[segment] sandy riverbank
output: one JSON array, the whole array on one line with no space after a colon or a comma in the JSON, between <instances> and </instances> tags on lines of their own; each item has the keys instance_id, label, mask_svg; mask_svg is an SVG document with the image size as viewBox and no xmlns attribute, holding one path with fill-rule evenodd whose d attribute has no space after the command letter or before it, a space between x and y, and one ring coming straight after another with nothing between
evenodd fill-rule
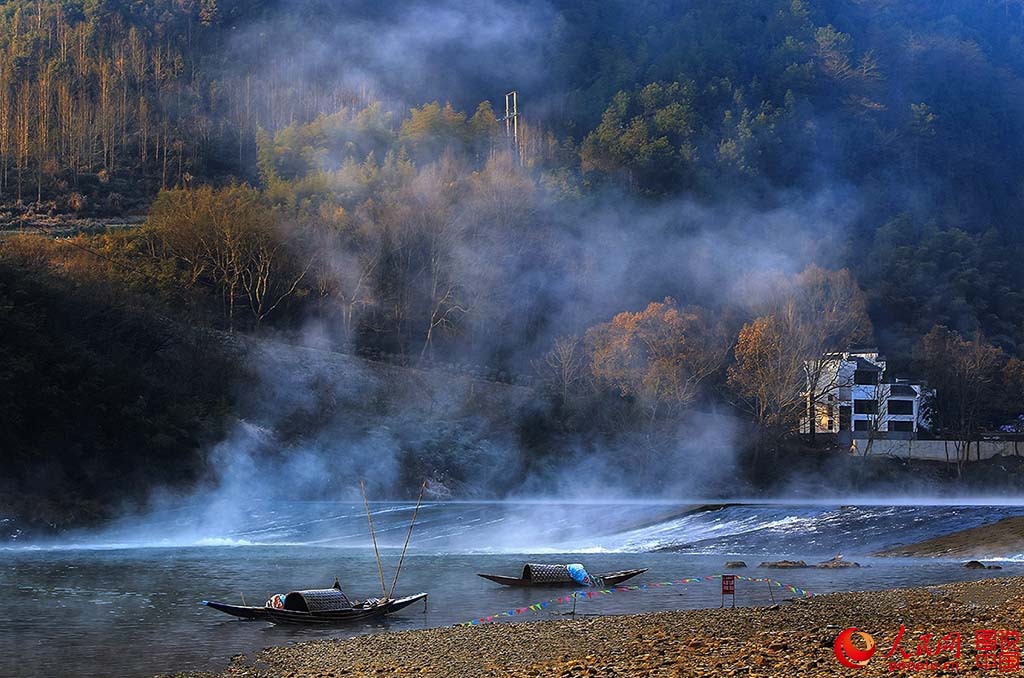
<instances>
[{"instance_id":1,"label":"sandy riverbank","mask_svg":"<svg viewBox=\"0 0 1024 678\"><path fill-rule=\"evenodd\" d=\"M913 655L922 633L962 635L962 650L957 675L982 675L975 665L975 631L982 629L1021 629L1024 600L1024 578L1004 578L911 589L834 594L768 608L714 609L436 629L365 636L345 641L320 641L267 649L254 658L238 658L220 676L367 676L372 675L489 676L832 676L853 672L837 663L832 646L839 631L856 626L874 636L878 649L860 676L891 675L885 655L890 649L902 623L908 628L900 646ZM939 675L936 670L916 675ZM948 652L941 661L954 659Z\"/></svg>"},{"instance_id":2,"label":"sandy riverbank","mask_svg":"<svg viewBox=\"0 0 1024 678\"><path fill-rule=\"evenodd\" d=\"M967 559L980 559L1017 556L1024 553L1024 517L1009 517L996 522L907 545L885 550L875 555L883 556L916 557L943 557Z\"/></svg>"}]
</instances>

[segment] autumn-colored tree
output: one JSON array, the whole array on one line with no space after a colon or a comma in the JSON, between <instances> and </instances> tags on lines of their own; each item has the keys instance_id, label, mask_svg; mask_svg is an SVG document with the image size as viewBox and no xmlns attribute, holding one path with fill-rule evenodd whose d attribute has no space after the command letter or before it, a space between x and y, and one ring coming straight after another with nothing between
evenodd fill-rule
<instances>
[{"instance_id":1,"label":"autumn-colored tree","mask_svg":"<svg viewBox=\"0 0 1024 678\"><path fill-rule=\"evenodd\" d=\"M926 404L932 425L955 440L958 471L962 471L963 464L969 459L970 445L974 442L983 426L992 423L988 418L992 413L1000 392L1000 382L1007 358L1002 350L990 344L981 332L976 332L972 340L966 340L956 331L943 326L936 326L919 341L915 354L915 360L929 387L934 390Z\"/></svg>"},{"instance_id":2,"label":"autumn-colored tree","mask_svg":"<svg viewBox=\"0 0 1024 678\"><path fill-rule=\"evenodd\" d=\"M455 110L449 102L443 107L436 101L418 108L411 109L409 118L402 123L398 140L403 144L407 144L414 155L421 158L432 156L447 149L461 148L469 139L470 130L464 114Z\"/></svg>"},{"instance_id":3,"label":"autumn-colored tree","mask_svg":"<svg viewBox=\"0 0 1024 678\"><path fill-rule=\"evenodd\" d=\"M611 322L592 327L585 335L594 377L616 388L622 396L634 398L646 411L650 422L662 415L670 417L677 414L697 397L702 382L721 368L728 349L728 343L722 327L708 312L699 307L680 308L674 299L667 298L662 302L652 302L641 313L624 312L615 316Z\"/></svg>"},{"instance_id":4,"label":"autumn-colored tree","mask_svg":"<svg viewBox=\"0 0 1024 678\"><path fill-rule=\"evenodd\" d=\"M735 363L728 369L728 381L746 407L752 414L758 430L757 453L766 444L773 444L796 429L805 406L806 386L804 366L810 351L805 335L800 333L792 315L780 316L771 315L759 317L741 328L734 351Z\"/></svg>"},{"instance_id":5,"label":"autumn-colored tree","mask_svg":"<svg viewBox=\"0 0 1024 678\"><path fill-rule=\"evenodd\" d=\"M827 369L826 355L848 349L851 344L868 339L872 332L864 296L848 270L832 271L812 266L790 280L784 282L766 305L766 313L743 327L734 351L736 361L729 371L729 380L740 400L752 414L759 429L762 442L773 444L797 428L801 416L807 415L812 404L845 385L838 382L838 376ZM812 434L815 417L810 416Z\"/></svg>"}]
</instances>

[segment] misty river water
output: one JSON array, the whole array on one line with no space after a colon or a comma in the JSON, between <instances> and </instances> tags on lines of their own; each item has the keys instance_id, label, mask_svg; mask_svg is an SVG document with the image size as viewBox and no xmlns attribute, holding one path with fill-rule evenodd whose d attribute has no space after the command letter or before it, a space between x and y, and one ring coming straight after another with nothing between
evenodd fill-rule
<instances>
[{"instance_id":1,"label":"misty river water","mask_svg":"<svg viewBox=\"0 0 1024 678\"><path fill-rule=\"evenodd\" d=\"M636 584L721 573L725 560L742 559L752 566L741 575L774 578L815 593L883 588L1024 573L1024 556L1002 561L1003 571L971 571L952 560L874 558L871 552L1024 513L1024 507L994 506L732 504L712 507L658 503L560 504L544 502L435 502L422 506L396 594L429 591L428 605L416 605L377 625L326 629L285 628L259 622L240 622L199 604L204 599L260 604L272 593L329 586L336 576L354 597L380 595L380 585L361 504L322 502L257 502L247 506L192 505L124 521L101 532L75 534L52 543L9 543L0 549L0 590L3 594L3 626L0 635L0 676L144 676L181 670L221 668L236 654L296 641L447 625L556 597L558 591L504 588L474 576L478 572L517 574L524 562L582 562L594 573L637 567L651 568ZM605 595L579 604L576 612L595 615L720 605L717 581ZM372 504L389 585L413 508L408 502ZM821 561L838 553L871 567L841 570L766 570L755 567L761 560L787 558ZM761 584L738 582L737 605L767 604L783 595ZM515 617L514 621L551 618L569 607L556 607Z\"/></svg>"}]
</instances>

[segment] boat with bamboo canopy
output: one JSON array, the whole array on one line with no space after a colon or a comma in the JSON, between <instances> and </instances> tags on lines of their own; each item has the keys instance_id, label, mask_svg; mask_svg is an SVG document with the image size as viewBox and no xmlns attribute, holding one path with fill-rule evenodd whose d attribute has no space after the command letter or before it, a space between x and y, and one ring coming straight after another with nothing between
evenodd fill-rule
<instances>
[{"instance_id":1,"label":"boat with bamboo canopy","mask_svg":"<svg viewBox=\"0 0 1024 678\"><path fill-rule=\"evenodd\" d=\"M607 573L591 576L581 564L548 564L526 563L520 577L478 573L478 576L506 586L528 587L615 586L631 578L647 572L648 568L640 568Z\"/></svg>"},{"instance_id":2,"label":"boat with bamboo canopy","mask_svg":"<svg viewBox=\"0 0 1024 678\"><path fill-rule=\"evenodd\" d=\"M275 594L262 606L247 606L244 600L241 606L213 601L201 601L204 605L240 619L267 621L276 624L328 625L370 621L382 618L427 598L428 594L424 592L395 599L394 595L426 484L422 485L403 548L390 589L386 585L371 514L365 492L365 485L360 482L382 589L382 597L351 601L336 580L331 588L293 591L286 594Z\"/></svg>"}]
</instances>

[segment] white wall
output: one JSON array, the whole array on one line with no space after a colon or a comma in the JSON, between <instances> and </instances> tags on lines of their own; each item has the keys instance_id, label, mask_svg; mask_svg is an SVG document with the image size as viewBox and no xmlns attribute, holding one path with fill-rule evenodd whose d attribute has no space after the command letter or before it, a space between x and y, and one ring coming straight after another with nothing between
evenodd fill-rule
<instances>
[{"instance_id":1,"label":"white wall","mask_svg":"<svg viewBox=\"0 0 1024 678\"><path fill-rule=\"evenodd\" d=\"M886 455L904 458L955 462L957 458L957 449L955 441L931 440L904 440L876 439L871 444L869 456L881 456ZM986 459L999 455L1006 456L1024 456L1024 441L1013 441L994 440L972 443L970 447L969 460L977 460L980 450L980 459ZM864 454L868 444L866 439L855 440L860 454Z\"/></svg>"}]
</instances>

